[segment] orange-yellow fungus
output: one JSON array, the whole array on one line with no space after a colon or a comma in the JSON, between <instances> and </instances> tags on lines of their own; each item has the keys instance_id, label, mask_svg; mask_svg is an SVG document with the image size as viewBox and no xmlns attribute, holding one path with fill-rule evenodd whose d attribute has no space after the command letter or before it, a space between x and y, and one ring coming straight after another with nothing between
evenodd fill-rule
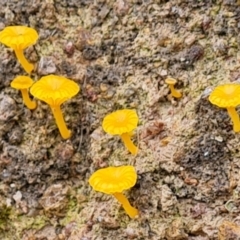
<instances>
[{"instance_id":1,"label":"orange-yellow fungus","mask_svg":"<svg viewBox=\"0 0 240 240\"><path fill-rule=\"evenodd\" d=\"M104 119L102 125L104 131L110 134L115 135L120 135L121 138L124 144L129 151L133 154L137 154L138 149L133 143L131 140L132 131L137 127L138 122L138 118L137 114L135 110L125 109L121 110L119 110L107 115Z\"/></svg>"},{"instance_id":2,"label":"orange-yellow fungus","mask_svg":"<svg viewBox=\"0 0 240 240\"><path fill-rule=\"evenodd\" d=\"M90 176L89 183L95 191L99 191L108 194L112 194L122 205L127 214L132 218L133 218L138 215L138 210L130 205L129 201L128 200L122 193L123 191L128 189L132 187L136 184L137 176L136 172L133 166L121 166L117 167L109 167L98 170Z\"/></svg>"},{"instance_id":3,"label":"orange-yellow fungus","mask_svg":"<svg viewBox=\"0 0 240 240\"><path fill-rule=\"evenodd\" d=\"M30 92L33 96L47 103L50 107L52 111L56 121L56 123L63 138L66 139L70 138L71 134L71 132L67 127L64 120L60 106L62 103L76 95L79 92L80 88L78 84L73 81L61 76L52 75L48 75L43 77L38 81L31 86Z\"/></svg>"},{"instance_id":4,"label":"orange-yellow fungus","mask_svg":"<svg viewBox=\"0 0 240 240\"><path fill-rule=\"evenodd\" d=\"M38 34L35 29L29 27L23 26L9 26L5 28L0 32L0 42L14 50L17 58L20 63L24 69L29 75L34 68L34 65L28 62L24 55L23 50L28 47L36 43L36 42L38 38Z\"/></svg>"},{"instance_id":5,"label":"orange-yellow fungus","mask_svg":"<svg viewBox=\"0 0 240 240\"><path fill-rule=\"evenodd\" d=\"M240 105L240 84L229 83L227 84L221 85L216 87L211 93L209 97L209 101L213 104L219 106L217 107L226 108L231 119L233 123L233 130L236 132L240 132L240 123L239 116L235 108L239 105Z\"/></svg>"},{"instance_id":6,"label":"orange-yellow fungus","mask_svg":"<svg viewBox=\"0 0 240 240\"><path fill-rule=\"evenodd\" d=\"M30 77L26 76L19 76L12 80L11 84L11 87L17 89L21 91L22 96L24 104L31 110L36 108L37 106L37 105L36 101L33 101L30 99L28 90L32 85L34 82Z\"/></svg>"},{"instance_id":7,"label":"orange-yellow fungus","mask_svg":"<svg viewBox=\"0 0 240 240\"><path fill-rule=\"evenodd\" d=\"M183 97L182 96L181 92L180 92L174 88L174 86L177 82L175 79L171 78L167 78L165 81L166 84L168 84L171 92L172 97L179 98Z\"/></svg>"}]
</instances>

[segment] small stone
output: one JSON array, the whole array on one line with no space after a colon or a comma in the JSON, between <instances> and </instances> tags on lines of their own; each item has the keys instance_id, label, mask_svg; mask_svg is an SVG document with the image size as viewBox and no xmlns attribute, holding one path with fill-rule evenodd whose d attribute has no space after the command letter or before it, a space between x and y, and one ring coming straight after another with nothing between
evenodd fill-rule
<instances>
[{"instance_id":1,"label":"small stone","mask_svg":"<svg viewBox=\"0 0 240 240\"><path fill-rule=\"evenodd\" d=\"M184 179L184 181L186 184L196 186L198 184L198 180L193 178L188 178Z\"/></svg>"},{"instance_id":2,"label":"small stone","mask_svg":"<svg viewBox=\"0 0 240 240\"><path fill-rule=\"evenodd\" d=\"M22 197L22 193L19 191L17 191L13 196L13 198L17 203L21 201Z\"/></svg>"},{"instance_id":3,"label":"small stone","mask_svg":"<svg viewBox=\"0 0 240 240\"><path fill-rule=\"evenodd\" d=\"M54 226L47 225L45 226L35 233L36 240L37 239L44 239L53 240L57 239L57 237L56 233L55 228Z\"/></svg>"},{"instance_id":4,"label":"small stone","mask_svg":"<svg viewBox=\"0 0 240 240\"><path fill-rule=\"evenodd\" d=\"M215 53L219 56L226 55L228 50L228 45L229 45L227 41L222 39L218 39L213 45L213 49Z\"/></svg>"},{"instance_id":5,"label":"small stone","mask_svg":"<svg viewBox=\"0 0 240 240\"><path fill-rule=\"evenodd\" d=\"M38 67L38 73L41 75L46 75L50 74L55 73L57 69L55 63L54 63L52 58L48 57L41 57Z\"/></svg>"},{"instance_id":6,"label":"small stone","mask_svg":"<svg viewBox=\"0 0 240 240\"><path fill-rule=\"evenodd\" d=\"M203 92L201 96L203 98L204 98L208 97L213 90L211 87L207 87Z\"/></svg>"},{"instance_id":7,"label":"small stone","mask_svg":"<svg viewBox=\"0 0 240 240\"><path fill-rule=\"evenodd\" d=\"M164 146L169 145L167 144L171 141L171 137L166 137L162 139L161 138L160 145L162 146Z\"/></svg>"},{"instance_id":8,"label":"small stone","mask_svg":"<svg viewBox=\"0 0 240 240\"><path fill-rule=\"evenodd\" d=\"M12 118L16 115L16 109L17 109L15 101L10 97L7 95L0 95L0 121L3 122L9 121Z\"/></svg>"},{"instance_id":9,"label":"small stone","mask_svg":"<svg viewBox=\"0 0 240 240\"><path fill-rule=\"evenodd\" d=\"M162 211L166 211L167 212L172 209L173 209L176 204L177 204L177 200L170 188L166 185L162 185L161 192L161 197L160 201L161 203Z\"/></svg>"},{"instance_id":10,"label":"small stone","mask_svg":"<svg viewBox=\"0 0 240 240\"><path fill-rule=\"evenodd\" d=\"M124 97L128 98L132 96L136 93L135 89L134 89L130 87L126 89L123 94Z\"/></svg>"},{"instance_id":11,"label":"small stone","mask_svg":"<svg viewBox=\"0 0 240 240\"><path fill-rule=\"evenodd\" d=\"M64 187L62 184L54 184L47 188L39 202L47 213L60 215L64 215L65 209L68 203L68 199L67 196L70 190L68 186Z\"/></svg>"},{"instance_id":12,"label":"small stone","mask_svg":"<svg viewBox=\"0 0 240 240\"><path fill-rule=\"evenodd\" d=\"M65 53L69 56L72 56L74 53L75 48L74 44L70 41L71 42L67 42L64 47L64 49Z\"/></svg>"},{"instance_id":13,"label":"small stone","mask_svg":"<svg viewBox=\"0 0 240 240\"><path fill-rule=\"evenodd\" d=\"M161 66L162 64L162 62L161 61L158 61L154 62L154 67L157 68Z\"/></svg>"},{"instance_id":14,"label":"small stone","mask_svg":"<svg viewBox=\"0 0 240 240\"><path fill-rule=\"evenodd\" d=\"M17 127L13 129L8 133L8 135L9 143L14 144L20 144L23 138L23 133L21 128Z\"/></svg>"},{"instance_id":15,"label":"small stone","mask_svg":"<svg viewBox=\"0 0 240 240\"><path fill-rule=\"evenodd\" d=\"M165 70L161 70L160 75L160 76L165 77L169 74L168 73L167 70L163 69Z\"/></svg>"},{"instance_id":16,"label":"small stone","mask_svg":"<svg viewBox=\"0 0 240 240\"><path fill-rule=\"evenodd\" d=\"M221 136L217 136L216 135L215 140L219 142L223 142L223 138Z\"/></svg>"},{"instance_id":17,"label":"small stone","mask_svg":"<svg viewBox=\"0 0 240 240\"><path fill-rule=\"evenodd\" d=\"M187 46L191 46L196 40L196 39L195 35L191 35L189 36L184 40L186 41L184 41Z\"/></svg>"},{"instance_id":18,"label":"small stone","mask_svg":"<svg viewBox=\"0 0 240 240\"><path fill-rule=\"evenodd\" d=\"M105 84L101 83L100 86L100 88L102 92L106 92L108 90L108 86Z\"/></svg>"},{"instance_id":19,"label":"small stone","mask_svg":"<svg viewBox=\"0 0 240 240\"><path fill-rule=\"evenodd\" d=\"M65 165L65 162L70 160L72 157L74 153L74 149L72 145L67 143L61 143L57 145L55 149L55 154L56 158L59 158L57 159L64 162Z\"/></svg>"},{"instance_id":20,"label":"small stone","mask_svg":"<svg viewBox=\"0 0 240 240\"><path fill-rule=\"evenodd\" d=\"M114 10L116 11L117 15L122 16L126 14L128 12L129 8L128 1L121 0L117 0L114 5Z\"/></svg>"},{"instance_id":21,"label":"small stone","mask_svg":"<svg viewBox=\"0 0 240 240\"><path fill-rule=\"evenodd\" d=\"M98 141L100 141L104 136L102 129L103 128L98 128L94 130L90 136L93 140Z\"/></svg>"},{"instance_id":22,"label":"small stone","mask_svg":"<svg viewBox=\"0 0 240 240\"><path fill-rule=\"evenodd\" d=\"M137 236L136 232L133 228L127 227L126 231L125 229L126 236L127 234L128 239L133 239L137 238Z\"/></svg>"},{"instance_id":23,"label":"small stone","mask_svg":"<svg viewBox=\"0 0 240 240\"><path fill-rule=\"evenodd\" d=\"M6 205L7 207L11 207L12 200L9 198L7 198L6 201Z\"/></svg>"},{"instance_id":24,"label":"small stone","mask_svg":"<svg viewBox=\"0 0 240 240\"><path fill-rule=\"evenodd\" d=\"M103 5L100 12L99 11L99 16L102 20L105 19L108 14L110 10L109 6L108 8L107 5Z\"/></svg>"},{"instance_id":25,"label":"small stone","mask_svg":"<svg viewBox=\"0 0 240 240\"><path fill-rule=\"evenodd\" d=\"M115 92L113 89L110 89L108 90L106 95L104 95L104 99L110 99L114 96Z\"/></svg>"}]
</instances>

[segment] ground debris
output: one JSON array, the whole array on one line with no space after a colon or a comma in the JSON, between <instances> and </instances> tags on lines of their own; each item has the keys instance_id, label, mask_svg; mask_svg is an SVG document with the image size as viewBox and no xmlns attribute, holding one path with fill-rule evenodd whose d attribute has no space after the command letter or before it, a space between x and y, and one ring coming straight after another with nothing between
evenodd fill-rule
<instances>
[{"instance_id":1,"label":"ground debris","mask_svg":"<svg viewBox=\"0 0 240 240\"><path fill-rule=\"evenodd\" d=\"M65 187L61 184L55 184L46 189L46 190L40 200L40 203L44 209L47 215L48 214L52 214L60 216L64 215L65 210L66 211L65 207L67 206L68 202L67 195L68 197L69 191L69 187L67 186Z\"/></svg>"},{"instance_id":2,"label":"ground debris","mask_svg":"<svg viewBox=\"0 0 240 240\"><path fill-rule=\"evenodd\" d=\"M240 226L232 222L228 221L224 221L219 227L219 229L218 236L219 240L227 240L234 239L239 240L240 238Z\"/></svg>"},{"instance_id":3,"label":"ground debris","mask_svg":"<svg viewBox=\"0 0 240 240\"><path fill-rule=\"evenodd\" d=\"M167 230L167 232L166 236L168 240L173 240L188 239L188 235L186 234L184 230L183 223L179 217L178 219L177 219L172 222Z\"/></svg>"},{"instance_id":4,"label":"ground debris","mask_svg":"<svg viewBox=\"0 0 240 240\"><path fill-rule=\"evenodd\" d=\"M218 235L225 238L238 238L240 182L239 173L239 134L233 133L231 121L226 111L210 104L208 100L209 93L219 84L238 81L240 65L238 59L240 2L232 0L216 1L174 0L170 1L140 0L98 0L75 0L31 1L1 0L0 29L13 25L32 26L39 34L39 41L24 52L27 59L35 65L31 76L35 82L43 75L55 73L72 79L80 85L81 91L76 97L61 106L67 126L73 132L69 140L62 139L49 108L45 103L38 101L38 109L31 111L24 106L20 93L10 87L10 82L18 75L26 75L15 56L14 51L1 44L0 69L0 138L0 239L11 240L14 236L16 240L45 239L73 240L112 239L183 239L198 240L217 239ZM125 192L131 204L139 210L140 216L136 219L129 219L121 206L112 196L102 195L93 191L88 183L89 176L97 169L108 166L128 165L134 165L138 174L137 184L130 190ZM139 116L139 124L131 139L139 146L139 153L133 156L126 150L119 136L111 136L103 132L101 124L105 115L121 108L136 109ZM169 99L169 89L164 81L168 76L179 80L176 86L182 92L182 99Z\"/></svg>"},{"instance_id":5,"label":"ground debris","mask_svg":"<svg viewBox=\"0 0 240 240\"><path fill-rule=\"evenodd\" d=\"M230 152L227 146L227 141L235 137L230 129L230 120L227 115L223 110L211 105L207 99L201 99L198 102L195 108L195 113L197 114L195 126L196 131L200 134L195 139L195 141L191 143L191 147L183 154L180 161L185 171L182 173L185 180L189 178L196 179L197 181L194 185L198 185L198 190L200 189L204 192L197 197L201 199L211 197L216 197L216 195L224 195L229 193L230 189L229 175L230 171L230 163L232 160Z\"/></svg>"}]
</instances>

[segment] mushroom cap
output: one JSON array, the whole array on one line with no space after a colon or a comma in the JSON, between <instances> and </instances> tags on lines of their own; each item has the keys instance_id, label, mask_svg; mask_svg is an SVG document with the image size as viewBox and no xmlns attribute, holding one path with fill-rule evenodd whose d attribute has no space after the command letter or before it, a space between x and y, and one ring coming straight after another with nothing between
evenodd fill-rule
<instances>
[{"instance_id":1,"label":"mushroom cap","mask_svg":"<svg viewBox=\"0 0 240 240\"><path fill-rule=\"evenodd\" d=\"M137 127L138 122L138 118L137 114L135 110L125 109L121 110L118 110L114 112L107 115L104 119L102 125L104 131L110 134L114 135L118 134L121 135L121 134L130 132Z\"/></svg>"},{"instance_id":2,"label":"mushroom cap","mask_svg":"<svg viewBox=\"0 0 240 240\"><path fill-rule=\"evenodd\" d=\"M19 90L23 89L27 89L31 87L34 82L30 77L26 76L17 76L17 77L13 79L10 85L11 85L11 87Z\"/></svg>"},{"instance_id":3,"label":"mushroom cap","mask_svg":"<svg viewBox=\"0 0 240 240\"><path fill-rule=\"evenodd\" d=\"M171 85L175 85L177 82L177 80L173 78L169 77L165 80L165 83Z\"/></svg>"},{"instance_id":4,"label":"mushroom cap","mask_svg":"<svg viewBox=\"0 0 240 240\"><path fill-rule=\"evenodd\" d=\"M11 48L16 49L24 49L31 45L35 44L38 38L38 34L35 29L29 27L23 26L9 26L5 28L0 32L0 42Z\"/></svg>"},{"instance_id":5,"label":"mushroom cap","mask_svg":"<svg viewBox=\"0 0 240 240\"><path fill-rule=\"evenodd\" d=\"M240 84L228 83L230 84L226 84L218 86L212 91L209 97L209 101L213 104L218 106L219 107L226 108L231 107L235 107L240 104Z\"/></svg>"},{"instance_id":6,"label":"mushroom cap","mask_svg":"<svg viewBox=\"0 0 240 240\"><path fill-rule=\"evenodd\" d=\"M134 186L136 182L137 178L137 174L133 166L121 166L117 167L109 167L97 170L97 171L92 174L89 180L89 183L95 191L99 191L108 194L119 193Z\"/></svg>"},{"instance_id":7,"label":"mushroom cap","mask_svg":"<svg viewBox=\"0 0 240 240\"><path fill-rule=\"evenodd\" d=\"M35 97L43 101L52 106L58 106L78 93L80 89L79 85L73 81L61 76L52 75L48 75L43 77L38 81L34 83L30 89L30 93Z\"/></svg>"}]
</instances>

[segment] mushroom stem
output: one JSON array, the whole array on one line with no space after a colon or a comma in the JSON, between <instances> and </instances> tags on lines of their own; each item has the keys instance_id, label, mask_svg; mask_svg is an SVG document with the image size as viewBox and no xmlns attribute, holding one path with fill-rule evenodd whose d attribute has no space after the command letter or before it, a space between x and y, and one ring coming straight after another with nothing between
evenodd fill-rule
<instances>
[{"instance_id":1,"label":"mushroom stem","mask_svg":"<svg viewBox=\"0 0 240 240\"><path fill-rule=\"evenodd\" d=\"M122 135L121 133L121 138L126 148L133 154L137 154L138 148L135 146L131 140L130 135L129 133L123 133Z\"/></svg>"},{"instance_id":2,"label":"mushroom stem","mask_svg":"<svg viewBox=\"0 0 240 240\"><path fill-rule=\"evenodd\" d=\"M138 210L135 208L131 206L127 198L121 193L114 193L113 195L122 205L124 209L129 216L129 217L133 218L138 215Z\"/></svg>"},{"instance_id":3,"label":"mushroom stem","mask_svg":"<svg viewBox=\"0 0 240 240\"><path fill-rule=\"evenodd\" d=\"M240 123L239 116L235 108L234 107L230 107L228 108L227 109L228 113L233 123L233 128L234 132L240 132Z\"/></svg>"},{"instance_id":4,"label":"mushroom stem","mask_svg":"<svg viewBox=\"0 0 240 240\"><path fill-rule=\"evenodd\" d=\"M34 67L33 64L29 63L25 57L23 53L23 50L21 49L16 49L14 50L17 58L24 69L28 74L30 74Z\"/></svg>"},{"instance_id":5,"label":"mushroom stem","mask_svg":"<svg viewBox=\"0 0 240 240\"><path fill-rule=\"evenodd\" d=\"M179 91L174 88L174 85L171 84L169 85L172 97L179 98L183 95L179 92Z\"/></svg>"},{"instance_id":6,"label":"mushroom stem","mask_svg":"<svg viewBox=\"0 0 240 240\"><path fill-rule=\"evenodd\" d=\"M24 104L30 109L31 109L31 110L36 108L37 106L36 102L31 100L29 97L28 89L22 89L20 90L21 92Z\"/></svg>"},{"instance_id":7,"label":"mushroom stem","mask_svg":"<svg viewBox=\"0 0 240 240\"><path fill-rule=\"evenodd\" d=\"M54 105L56 106L51 106L51 109L53 113L55 119L61 135L64 139L66 139L70 138L71 134L71 132L67 127L63 117L62 112L60 108L60 105Z\"/></svg>"}]
</instances>

